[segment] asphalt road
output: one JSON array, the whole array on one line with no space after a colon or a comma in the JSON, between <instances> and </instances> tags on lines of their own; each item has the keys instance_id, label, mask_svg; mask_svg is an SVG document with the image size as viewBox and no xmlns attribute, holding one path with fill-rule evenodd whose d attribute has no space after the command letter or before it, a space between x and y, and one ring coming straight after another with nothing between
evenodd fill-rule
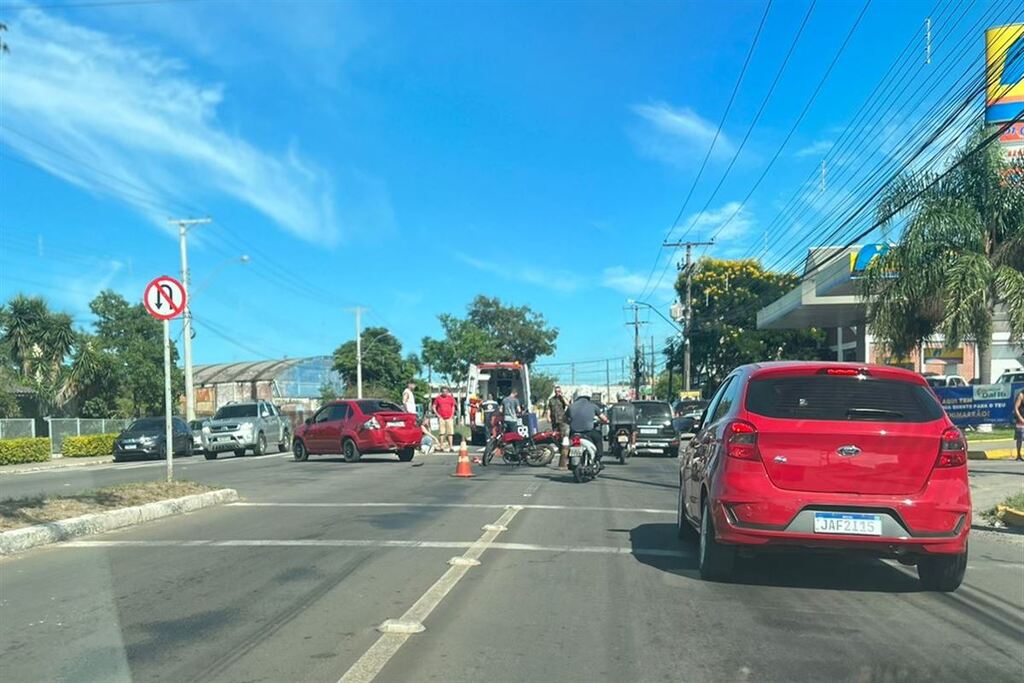
<instances>
[{"instance_id":1,"label":"asphalt road","mask_svg":"<svg viewBox=\"0 0 1024 683\"><path fill-rule=\"evenodd\" d=\"M974 531L966 585L953 595L920 592L913 570L889 562L800 555L747 561L733 584L702 583L695 575L694 547L674 539L675 460L639 457L623 468L612 463L598 481L579 486L553 469L478 468L472 481L450 478L455 459L448 455L406 465L386 458L349 465L335 458L296 463L273 454L259 459L198 461L183 473L193 479L237 487L244 502L0 560L0 679L14 681L340 681L637 681L1019 681L1024 672L1024 536ZM89 472L4 476L0 485L46 489L68 478L98 486L125 475L159 477L159 468L95 469ZM376 629L383 621L402 617L423 623L423 633L382 635ZM479 567L450 567L447 561L457 556L479 559ZM508 530L482 528L499 522Z\"/></svg>"}]
</instances>

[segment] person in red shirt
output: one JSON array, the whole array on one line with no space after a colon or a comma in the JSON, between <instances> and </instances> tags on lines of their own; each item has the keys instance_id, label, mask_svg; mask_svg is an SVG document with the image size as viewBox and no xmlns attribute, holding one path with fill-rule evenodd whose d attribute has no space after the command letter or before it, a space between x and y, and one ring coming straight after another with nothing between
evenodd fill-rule
<instances>
[{"instance_id":1,"label":"person in red shirt","mask_svg":"<svg viewBox=\"0 0 1024 683\"><path fill-rule=\"evenodd\" d=\"M449 452L453 451L454 420L455 406L455 399L450 393L448 387L443 387L440 395L435 398L433 404L433 409L439 419L439 432L441 448Z\"/></svg>"}]
</instances>

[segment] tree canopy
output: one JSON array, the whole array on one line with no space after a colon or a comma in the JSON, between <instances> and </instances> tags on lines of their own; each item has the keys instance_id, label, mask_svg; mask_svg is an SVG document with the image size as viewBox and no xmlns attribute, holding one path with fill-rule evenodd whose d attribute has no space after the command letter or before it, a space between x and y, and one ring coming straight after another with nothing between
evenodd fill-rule
<instances>
[{"instance_id":1,"label":"tree canopy","mask_svg":"<svg viewBox=\"0 0 1024 683\"><path fill-rule=\"evenodd\" d=\"M435 371L451 379L463 378L467 373L469 364L496 360L532 363L539 357L554 353L559 329L549 326L544 316L527 306L504 305L499 299L479 295L468 305L466 318L445 314L438 315L444 334L444 339L423 338L421 359Z\"/></svg>"},{"instance_id":2,"label":"tree canopy","mask_svg":"<svg viewBox=\"0 0 1024 683\"><path fill-rule=\"evenodd\" d=\"M420 369L420 363L415 354L402 355L402 343L385 327L367 327L361 332L362 356L362 375L365 395L376 395L389 398L398 398L406 384L413 379ZM333 367L341 376L346 386L346 395L354 396L357 385L357 352L355 340L351 340L342 344L335 350Z\"/></svg>"}]
</instances>

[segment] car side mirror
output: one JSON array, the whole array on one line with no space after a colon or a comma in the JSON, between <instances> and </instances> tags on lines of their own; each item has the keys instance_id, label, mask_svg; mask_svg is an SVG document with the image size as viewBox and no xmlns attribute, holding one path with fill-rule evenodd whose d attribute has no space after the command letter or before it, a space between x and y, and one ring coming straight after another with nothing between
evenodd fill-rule
<instances>
[{"instance_id":1,"label":"car side mirror","mask_svg":"<svg viewBox=\"0 0 1024 683\"><path fill-rule=\"evenodd\" d=\"M303 423L307 425L312 424L312 418L306 418Z\"/></svg>"}]
</instances>

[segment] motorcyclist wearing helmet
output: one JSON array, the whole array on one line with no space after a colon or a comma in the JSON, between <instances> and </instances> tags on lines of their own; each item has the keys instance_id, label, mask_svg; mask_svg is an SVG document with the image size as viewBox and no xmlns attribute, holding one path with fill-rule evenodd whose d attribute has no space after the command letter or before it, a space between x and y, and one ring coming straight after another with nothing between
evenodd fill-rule
<instances>
[{"instance_id":1,"label":"motorcyclist wearing helmet","mask_svg":"<svg viewBox=\"0 0 1024 683\"><path fill-rule=\"evenodd\" d=\"M608 419L601 411L598 405L591 401L589 392L579 389L574 395L574 399L567 412L570 428L570 434L577 434L589 440L596 445L597 459L599 464L603 455L603 440L599 424L608 424Z\"/></svg>"},{"instance_id":2,"label":"motorcyclist wearing helmet","mask_svg":"<svg viewBox=\"0 0 1024 683\"><path fill-rule=\"evenodd\" d=\"M609 430L609 440L614 439L616 433L620 428L628 430L630 437L630 446L635 445L636 437L636 410L634 404L628 400L628 395L624 392L617 393L617 402L608 409L610 429Z\"/></svg>"}]
</instances>

